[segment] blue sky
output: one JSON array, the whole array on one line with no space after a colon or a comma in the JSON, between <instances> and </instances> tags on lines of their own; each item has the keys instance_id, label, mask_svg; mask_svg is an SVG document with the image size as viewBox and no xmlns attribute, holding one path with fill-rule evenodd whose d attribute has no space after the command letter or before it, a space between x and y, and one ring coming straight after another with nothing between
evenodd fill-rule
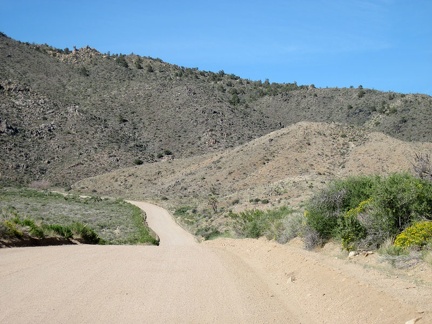
<instances>
[{"instance_id":1,"label":"blue sky","mask_svg":"<svg viewBox=\"0 0 432 324\"><path fill-rule=\"evenodd\" d=\"M295 0L275 1L235 0L201 1L189 0L177 1L171 0L145 1L123 0L119 1L79 0L0 0L0 30L15 39L26 42L45 43L58 48L91 46L102 52L137 54L161 59L169 63L216 72L220 70L254 80L268 79L272 82L296 82L300 84L314 84L318 87L339 87L360 86L385 91L432 94L432 0Z\"/></svg>"}]
</instances>

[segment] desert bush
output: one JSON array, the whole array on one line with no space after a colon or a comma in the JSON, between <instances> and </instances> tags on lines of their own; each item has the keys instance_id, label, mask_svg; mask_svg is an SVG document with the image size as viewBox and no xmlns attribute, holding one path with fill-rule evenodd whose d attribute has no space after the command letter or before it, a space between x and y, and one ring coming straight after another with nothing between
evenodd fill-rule
<instances>
[{"instance_id":1,"label":"desert bush","mask_svg":"<svg viewBox=\"0 0 432 324\"><path fill-rule=\"evenodd\" d=\"M97 244L102 243L101 240L97 234L94 230L81 223L77 222L71 225L71 231L76 235L82 238L83 241L88 244Z\"/></svg>"},{"instance_id":2,"label":"desert bush","mask_svg":"<svg viewBox=\"0 0 432 324\"><path fill-rule=\"evenodd\" d=\"M140 159L135 159L134 162L135 165L141 165L145 162Z\"/></svg>"},{"instance_id":3,"label":"desert bush","mask_svg":"<svg viewBox=\"0 0 432 324\"><path fill-rule=\"evenodd\" d=\"M394 244L396 247L400 247L404 248L413 247L422 248L432 243L432 221L423 221L414 224L403 231L396 237Z\"/></svg>"},{"instance_id":4,"label":"desert bush","mask_svg":"<svg viewBox=\"0 0 432 324\"><path fill-rule=\"evenodd\" d=\"M413 222L418 221L424 218L432 221L432 183L412 176L404 173L393 174L381 180L374 191L373 208L371 215L375 224L380 226L390 236L396 236Z\"/></svg>"},{"instance_id":5,"label":"desert bush","mask_svg":"<svg viewBox=\"0 0 432 324\"><path fill-rule=\"evenodd\" d=\"M15 216L11 221L17 225L19 225L23 227L27 227L30 234L32 236L40 238L44 238L45 236L43 228L38 225L34 222L34 220L27 218L20 218L19 216Z\"/></svg>"},{"instance_id":6,"label":"desert bush","mask_svg":"<svg viewBox=\"0 0 432 324\"><path fill-rule=\"evenodd\" d=\"M244 235L249 238L258 238L262 236L263 232L261 227L258 222L258 220L254 220L251 222L246 224L244 230Z\"/></svg>"},{"instance_id":7,"label":"desert bush","mask_svg":"<svg viewBox=\"0 0 432 324\"><path fill-rule=\"evenodd\" d=\"M9 238L13 237L22 238L25 232L29 232L33 235L39 237L43 237L43 231L40 230L34 222L35 221L26 218L22 219L14 208L6 208L1 211L0 217L0 222L3 226L2 237L9 237Z\"/></svg>"},{"instance_id":8,"label":"desert bush","mask_svg":"<svg viewBox=\"0 0 432 324\"><path fill-rule=\"evenodd\" d=\"M380 259L389 263L394 267L399 269L411 267L419 263L424 256L417 251L407 248L393 245L394 238L390 238L385 240L381 246L378 251L380 255Z\"/></svg>"},{"instance_id":9,"label":"desert bush","mask_svg":"<svg viewBox=\"0 0 432 324\"><path fill-rule=\"evenodd\" d=\"M305 213L307 226L314 230L324 242L332 238L340 240L345 249L350 250L358 247L377 248L389 238L397 235L413 223L423 219L432 220L432 183L404 173L399 173L383 178L374 176L349 178L345 180L337 180L309 200ZM320 240L309 240L314 243Z\"/></svg>"},{"instance_id":10,"label":"desert bush","mask_svg":"<svg viewBox=\"0 0 432 324\"><path fill-rule=\"evenodd\" d=\"M432 181L432 162L429 154L425 153L416 153L414 159L413 163L413 168L415 173L419 178L427 180Z\"/></svg>"},{"instance_id":11,"label":"desert bush","mask_svg":"<svg viewBox=\"0 0 432 324\"><path fill-rule=\"evenodd\" d=\"M174 210L174 215L179 222L193 234L206 240L212 239L218 237L222 235L230 235L226 228L221 227L220 224L215 224L214 221L215 219L209 210L202 210L198 211L196 207L188 206L181 206Z\"/></svg>"},{"instance_id":12,"label":"desert bush","mask_svg":"<svg viewBox=\"0 0 432 324\"><path fill-rule=\"evenodd\" d=\"M234 229L238 236L242 237L255 238L265 236L269 239L273 239L277 240L282 234L284 230L284 226L283 221L293 213L293 211L287 207L283 207L264 211L260 210L248 210L238 213L229 212L228 216L233 222Z\"/></svg>"},{"instance_id":13,"label":"desert bush","mask_svg":"<svg viewBox=\"0 0 432 324\"><path fill-rule=\"evenodd\" d=\"M235 92L230 99L229 102L231 105L236 106L241 102L240 98Z\"/></svg>"},{"instance_id":14,"label":"desert bush","mask_svg":"<svg viewBox=\"0 0 432 324\"><path fill-rule=\"evenodd\" d=\"M354 208L350 209L344 213L342 217L338 218L338 225L336 229L336 236L340 239L343 248L349 251L353 250L357 248L357 243L366 237L367 231L365 226L361 221L363 215L367 214L367 210L371 204L373 198L370 198L359 203L359 205Z\"/></svg>"},{"instance_id":15,"label":"desert bush","mask_svg":"<svg viewBox=\"0 0 432 324\"><path fill-rule=\"evenodd\" d=\"M261 236L263 232L263 229L260 223L262 218L263 218L264 212L260 210L250 210L239 213L235 213L231 212L227 216L234 221L234 225L236 233L240 236L244 237L257 238Z\"/></svg>"},{"instance_id":16,"label":"desert bush","mask_svg":"<svg viewBox=\"0 0 432 324\"><path fill-rule=\"evenodd\" d=\"M200 228L195 231L195 235L202 237L205 240L210 240L215 238L221 235L222 234L216 227L212 226L206 226Z\"/></svg>"},{"instance_id":17,"label":"desert bush","mask_svg":"<svg viewBox=\"0 0 432 324\"><path fill-rule=\"evenodd\" d=\"M47 232L51 232L67 239L74 237L71 229L69 226L64 226L56 224L48 224L44 226L44 227Z\"/></svg>"},{"instance_id":18,"label":"desert bush","mask_svg":"<svg viewBox=\"0 0 432 324\"><path fill-rule=\"evenodd\" d=\"M393 256L407 255L408 254L408 250L406 248L399 246L394 245L394 238L387 238L381 245L379 249L379 253L382 255Z\"/></svg>"},{"instance_id":19,"label":"desert bush","mask_svg":"<svg viewBox=\"0 0 432 324\"><path fill-rule=\"evenodd\" d=\"M143 62L141 57L138 57L135 61L134 63L136 68L139 69L143 69L142 62Z\"/></svg>"},{"instance_id":20,"label":"desert bush","mask_svg":"<svg viewBox=\"0 0 432 324\"><path fill-rule=\"evenodd\" d=\"M195 213L196 212L195 207L189 206L180 206L174 211L174 215L177 216L183 217L191 213Z\"/></svg>"},{"instance_id":21,"label":"desert bush","mask_svg":"<svg viewBox=\"0 0 432 324\"><path fill-rule=\"evenodd\" d=\"M10 235L10 231L5 221L0 221L0 237L9 237Z\"/></svg>"},{"instance_id":22,"label":"desert bush","mask_svg":"<svg viewBox=\"0 0 432 324\"><path fill-rule=\"evenodd\" d=\"M20 238L24 235L22 231L18 228L17 224L10 220L5 220L1 222L2 226L1 225L2 230L0 233L2 236L3 237L7 238L14 237Z\"/></svg>"},{"instance_id":23,"label":"desert bush","mask_svg":"<svg viewBox=\"0 0 432 324\"><path fill-rule=\"evenodd\" d=\"M303 234L302 236L305 249L310 250L318 246L321 246L324 242L324 241L321 236L320 233L310 226L306 225L304 228Z\"/></svg>"},{"instance_id":24,"label":"desert bush","mask_svg":"<svg viewBox=\"0 0 432 324\"><path fill-rule=\"evenodd\" d=\"M240 203L240 199L237 198L235 199L231 202L231 205L235 205Z\"/></svg>"},{"instance_id":25,"label":"desert bush","mask_svg":"<svg viewBox=\"0 0 432 324\"><path fill-rule=\"evenodd\" d=\"M126 60L125 57L125 55L120 54L119 57L116 58L116 62L121 66L128 69L129 65Z\"/></svg>"},{"instance_id":26,"label":"desert bush","mask_svg":"<svg viewBox=\"0 0 432 324\"><path fill-rule=\"evenodd\" d=\"M293 213L282 220L281 225L281 230L276 240L280 243L283 244L288 242L296 237L300 236L304 233L305 220L302 214L298 213Z\"/></svg>"},{"instance_id":27,"label":"desert bush","mask_svg":"<svg viewBox=\"0 0 432 324\"><path fill-rule=\"evenodd\" d=\"M326 188L311 198L307 204L305 214L308 226L314 229L324 241L339 235L338 230L346 232L343 236L350 235L346 230L350 230L351 225L358 227L352 216L343 217L345 213L352 209L358 208L359 205L370 198L371 194L377 180L375 177L368 177L362 176L360 177L351 177L344 180L337 180L333 182Z\"/></svg>"}]
</instances>

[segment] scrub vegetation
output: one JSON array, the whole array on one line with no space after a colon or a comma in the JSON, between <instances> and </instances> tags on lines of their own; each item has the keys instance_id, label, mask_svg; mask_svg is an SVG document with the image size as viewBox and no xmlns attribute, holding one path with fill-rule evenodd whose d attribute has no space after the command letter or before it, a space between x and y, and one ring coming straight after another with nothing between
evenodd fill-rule
<instances>
[{"instance_id":1,"label":"scrub vegetation","mask_svg":"<svg viewBox=\"0 0 432 324\"><path fill-rule=\"evenodd\" d=\"M204 71L194 67L186 67L168 63L160 59L129 54L102 53L89 46L76 49L58 49L46 44L22 43L0 33L0 145L7 154L0 155L2 170L0 181L3 185L27 185L34 181L46 180L55 186L67 187L79 180L126 167L172 159L191 157L239 146L272 132L304 121L341 124L361 127L374 132L381 132L399 139L411 141L432 141L431 116L432 98L426 95L385 92L349 85L344 88L317 88L312 85L299 85L287 75L287 83L276 83L269 80L249 80L224 71Z\"/></svg>"},{"instance_id":2,"label":"scrub vegetation","mask_svg":"<svg viewBox=\"0 0 432 324\"><path fill-rule=\"evenodd\" d=\"M86 197L86 198L30 189L23 189L1 188L0 193L0 239L6 240L23 238L27 235L39 239L55 236L59 236L68 239L78 239L85 243L116 244L157 244L157 240L150 234L145 222L145 216L139 208L122 200L104 199L97 197Z\"/></svg>"},{"instance_id":3,"label":"scrub vegetation","mask_svg":"<svg viewBox=\"0 0 432 324\"><path fill-rule=\"evenodd\" d=\"M353 177L332 182L329 186L312 197L307 204L305 212L307 234L305 235L306 245L310 248L320 245L331 239L340 241L344 249L348 250L365 249L377 249L390 242L396 247L393 251L403 252L405 248L430 249L432 241L432 182L421 178L415 177L405 173L396 173L385 177L375 176L365 176Z\"/></svg>"}]
</instances>

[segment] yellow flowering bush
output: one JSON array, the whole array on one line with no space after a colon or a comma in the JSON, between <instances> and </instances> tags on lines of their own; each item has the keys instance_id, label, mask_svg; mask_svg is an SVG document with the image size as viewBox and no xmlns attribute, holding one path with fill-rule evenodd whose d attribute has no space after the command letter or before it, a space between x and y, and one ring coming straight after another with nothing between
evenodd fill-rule
<instances>
[{"instance_id":1,"label":"yellow flowering bush","mask_svg":"<svg viewBox=\"0 0 432 324\"><path fill-rule=\"evenodd\" d=\"M344 215L345 218L356 217L361 213L365 211L366 207L372 202L372 198L370 198L366 200L360 202L359 205L354 208L348 210Z\"/></svg>"},{"instance_id":2,"label":"yellow flowering bush","mask_svg":"<svg viewBox=\"0 0 432 324\"><path fill-rule=\"evenodd\" d=\"M420 248L425 246L432 242L432 221L422 221L415 224L407 228L398 235L395 240L394 245L398 247L418 247Z\"/></svg>"},{"instance_id":3,"label":"yellow flowering bush","mask_svg":"<svg viewBox=\"0 0 432 324\"><path fill-rule=\"evenodd\" d=\"M372 198L368 199L360 202L359 205L354 208L350 209L344 213L343 218L338 220L338 234L341 240L343 248L349 251L354 250L356 246L356 242L365 237L367 233L365 228L361 224L358 219L359 214L365 211L366 207L368 207L372 200Z\"/></svg>"}]
</instances>

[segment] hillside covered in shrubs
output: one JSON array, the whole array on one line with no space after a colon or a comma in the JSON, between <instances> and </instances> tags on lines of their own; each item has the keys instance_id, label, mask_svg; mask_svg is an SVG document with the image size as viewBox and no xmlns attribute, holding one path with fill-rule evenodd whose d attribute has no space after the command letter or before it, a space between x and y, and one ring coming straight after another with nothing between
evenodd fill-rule
<instances>
[{"instance_id":1,"label":"hillside covered in shrubs","mask_svg":"<svg viewBox=\"0 0 432 324\"><path fill-rule=\"evenodd\" d=\"M12 39L0 32L0 145L4 154L0 155L0 184L24 184L44 180L54 185L67 186L79 180L125 167L184 157L189 157L234 147L279 129L302 121L331 122L362 127L369 131L379 131L403 140L431 142L432 97L426 95L383 92L364 88L360 85L349 85L345 88L316 88L312 85L299 85L294 81L281 84L265 80L250 80L222 71L203 71L196 68L173 65L156 58L120 54L102 53L88 46L80 49L57 49L47 45L24 43Z\"/></svg>"}]
</instances>

